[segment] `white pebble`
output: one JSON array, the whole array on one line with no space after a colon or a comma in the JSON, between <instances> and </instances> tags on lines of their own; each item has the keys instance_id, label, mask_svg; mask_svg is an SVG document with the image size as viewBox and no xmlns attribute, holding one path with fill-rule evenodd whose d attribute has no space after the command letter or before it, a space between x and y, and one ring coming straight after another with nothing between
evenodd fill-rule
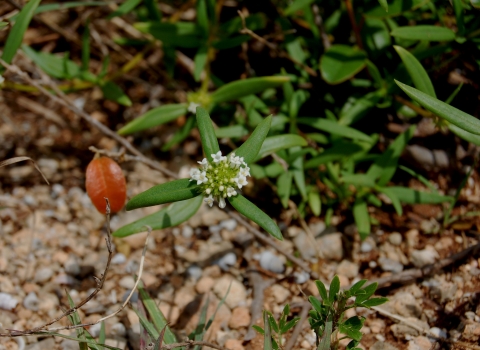
<instances>
[{"instance_id":1,"label":"white pebble","mask_svg":"<svg viewBox=\"0 0 480 350\"><path fill-rule=\"evenodd\" d=\"M218 258L217 264L223 271L227 271L232 267L234 266L237 260L237 256L232 252L226 254L219 259Z\"/></svg>"},{"instance_id":2,"label":"white pebble","mask_svg":"<svg viewBox=\"0 0 480 350\"><path fill-rule=\"evenodd\" d=\"M23 301L23 304L25 308L33 311L38 311L39 301L39 300L35 292L30 292L25 298Z\"/></svg>"},{"instance_id":3,"label":"white pebble","mask_svg":"<svg viewBox=\"0 0 480 350\"><path fill-rule=\"evenodd\" d=\"M7 293L0 292L0 309L9 310L9 311L14 309L17 306L18 302L18 301L9 294Z\"/></svg>"},{"instance_id":4,"label":"white pebble","mask_svg":"<svg viewBox=\"0 0 480 350\"><path fill-rule=\"evenodd\" d=\"M44 267L46 268L41 268L35 272L34 281L37 282L42 283L48 281L53 275L53 270L50 268Z\"/></svg>"},{"instance_id":5,"label":"white pebble","mask_svg":"<svg viewBox=\"0 0 480 350\"><path fill-rule=\"evenodd\" d=\"M122 264L126 262L126 260L127 260L125 255L121 253L118 253L114 255L111 262L113 264Z\"/></svg>"},{"instance_id":6,"label":"white pebble","mask_svg":"<svg viewBox=\"0 0 480 350\"><path fill-rule=\"evenodd\" d=\"M447 333L443 330L437 327L434 327L430 328L430 333L435 336L439 338L445 338L447 337Z\"/></svg>"},{"instance_id":7,"label":"white pebble","mask_svg":"<svg viewBox=\"0 0 480 350\"><path fill-rule=\"evenodd\" d=\"M309 273L308 273L304 271L297 271L293 273L294 279L296 284L302 284L308 281L310 277Z\"/></svg>"},{"instance_id":8,"label":"white pebble","mask_svg":"<svg viewBox=\"0 0 480 350\"><path fill-rule=\"evenodd\" d=\"M124 336L126 332L126 330L125 326L121 323L115 323L111 328L111 334L117 336Z\"/></svg>"},{"instance_id":9,"label":"white pebble","mask_svg":"<svg viewBox=\"0 0 480 350\"><path fill-rule=\"evenodd\" d=\"M101 329L101 323L99 323L92 325L89 329L89 333L94 337L98 337L100 333Z\"/></svg>"},{"instance_id":10,"label":"white pebble","mask_svg":"<svg viewBox=\"0 0 480 350\"><path fill-rule=\"evenodd\" d=\"M260 254L260 265L263 269L271 271L275 273L283 273L283 272L285 268L283 261L277 256L271 252L269 251L265 251Z\"/></svg>"},{"instance_id":11,"label":"white pebble","mask_svg":"<svg viewBox=\"0 0 480 350\"><path fill-rule=\"evenodd\" d=\"M188 239L192 237L194 233L194 231L192 227L188 226L184 226L182 229L181 234L184 238Z\"/></svg>"},{"instance_id":12,"label":"white pebble","mask_svg":"<svg viewBox=\"0 0 480 350\"><path fill-rule=\"evenodd\" d=\"M371 243L366 241L365 241L361 243L360 250L363 253L367 253L373 250L373 247Z\"/></svg>"},{"instance_id":13,"label":"white pebble","mask_svg":"<svg viewBox=\"0 0 480 350\"><path fill-rule=\"evenodd\" d=\"M192 279L197 280L202 276L202 270L199 266L195 265L191 265L193 266L189 266L186 271L187 275L191 277Z\"/></svg>"},{"instance_id":14,"label":"white pebble","mask_svg":"<svg viewBox=\"0 0 480 350\"><path fill-rule=\"evenodd\" d=\"M227 230L232 231L237 227L237 223L236 220L232 219L227 219L229 220L224 220L220 222L220 226Z\"/></svg>"}]
</instances>

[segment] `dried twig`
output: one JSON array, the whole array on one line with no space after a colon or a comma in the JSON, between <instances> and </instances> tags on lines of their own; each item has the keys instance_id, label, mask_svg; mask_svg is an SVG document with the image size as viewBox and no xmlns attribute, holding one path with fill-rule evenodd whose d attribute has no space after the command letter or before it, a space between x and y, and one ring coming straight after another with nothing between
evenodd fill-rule
<instances>
[{"instance_id":1,"label":"dried twig","mask_svg":"<svg viewBox=\"0 0 480 350\"><path fill-rule=\"evenodd\" d=\"M30 160L33 164L36 170L40 173L47 184L49 184L49 182L44 174L40 169L36 163L32 158L24 156L19 156L21 157L16 157L10 158L6 160L0 162L0 168L6 166L19 162L27 160Z\"/></svg>"},{"instance_id":2,"label":"dried twig","mask_svg":"<svg viewBox=\"0 0 480 350\"><path fill-rule=\"evenodd\" d=\"M278 49L276 45L268 41L254 32L248 28L246 24L245 15L239 10L237 12L241 18L242 22L242 27L243 27L240 31L240 33L248 35L264 44L269 48L277 53L279 57L285 58L293 63L298 65L304 69L309 75L317 77L317 72L307 65L303 63L298 61L292 57L286 52Z\"/></svg>"}]
</instances>

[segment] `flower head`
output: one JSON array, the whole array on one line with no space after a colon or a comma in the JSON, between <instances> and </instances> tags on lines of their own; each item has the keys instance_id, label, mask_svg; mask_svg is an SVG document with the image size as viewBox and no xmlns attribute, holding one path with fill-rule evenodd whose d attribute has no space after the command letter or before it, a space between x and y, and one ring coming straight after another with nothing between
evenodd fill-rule
<instances>
[{"instance_id":1,"label":"flower head","mask_svg":"<svg viewBox=\"0 0 480 350\"><path fill-rule=\"evenodd\" d=\"M202 191L204 195L204 201L211 207L213 204L214 200L218 201L220 208L224 208L226 204L225 198L238 195L237 190L248 184L247 177L250 177L250 169L247 165L242 157L238 157L233 153L227 157L222 155L221 150L215 154L211 154L212 161L210 164L206 158L198 162L202 169L192 168L190 171L190 181L195 181L202 187Z\"/></svg>"}]
</instances>

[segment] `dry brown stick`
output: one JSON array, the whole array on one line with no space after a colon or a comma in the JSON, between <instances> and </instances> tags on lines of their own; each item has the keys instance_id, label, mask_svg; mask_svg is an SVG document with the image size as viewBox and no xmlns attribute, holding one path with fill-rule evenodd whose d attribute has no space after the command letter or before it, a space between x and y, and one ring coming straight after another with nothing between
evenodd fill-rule
<instances>
[{"instance_id":1,"label":"dry brown stick","mask_svg":"<svg viewBox=\"0 0 480 350\"><path fill-rule=\"evenodd\" d=\"M240 31L240 33L248 35L264 44L272 50L276 52L279 56L287 59L293 63L298 65L304 69L309 75L317 77L317 72L307 65L303 63L296 60L283 50L279 50L275 44L271 43L251 30L246 26L245 15L239 10L237 12L241 18L242 22L242 27L243 27Z\"/></svg>"},{"instance_id":2,"label":"dry brown stick","mask_svg":"<svg viewBox=\"0 0 480 350\"><path fill-rule=\"evenodd\" d=\"M53 82L47 75L45 77L51 87L59 96L55 95L49 91L16 66L11 65L0 59L0 64L10 71L19 75L29 83L38 88L45 95L61 105L66 107L108 136L112 138L138 157L138 160L163 173L175 179L178 179L178 175L167 169L157 162L146 157L124 138L114 132L106 126L93 118L83 110L75 106ZM266 236L235 212L229 212L230 216L243 225L260 241L265 244L272 246L276 250L287 257L292 262L310 274L314 279L318 279L318 275L302 260L289 253L284 249L276 244L270 236Z\"/></svg>"},{"instance_id":3,"label":"dry brown stick","mask_svg":"<svg viewBox=\"0 0 480 350\"><path fill-rule=\"evenodd\" d=\"M360 31L357 25L355 18L355 14L351 0L345 0L345 2L347 9L352 28L354 32L357 43L360 49L363 49L363 45L360 33Z\"/></svg>"}]
</instances>

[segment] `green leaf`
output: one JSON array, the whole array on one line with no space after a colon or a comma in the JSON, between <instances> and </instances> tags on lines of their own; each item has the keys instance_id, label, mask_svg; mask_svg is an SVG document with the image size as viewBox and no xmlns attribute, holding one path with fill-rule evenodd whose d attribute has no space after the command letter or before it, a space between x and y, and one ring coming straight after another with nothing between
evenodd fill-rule
<instances>
[{"instance_id":1,"label":"green leaf","mask_svg":"<svg viewBox=\"0 0 480 350\"><path fill-rule=\"evenodd\" d=\"M280 330L281 335L282 334L285 334L297 324L300 319L300 317L296 317L286 323Z\"/></svg>"},{"instance_id":2,"label":"green leaf","mask_svg":"<svg viewBox=\"0 0 480 350\"><path fill-rule=\"evenodd\" d=\"M211 98L214 103L220 103L235 100L245 96L261 92L269 88L273 88L281 85L286 82L288 82L290 78L286 76L268 76L266 77L262 77L250 78L236 81L223 85L212 94Z\"/></svg>"},{"instance_id":3,"label":"green leaf","mask_svg":"<svg viewBox=\"0 0 480 350\"><path fill-rule=\"evenodd\" d=\"M462 0L452 0L454 10L457 24L457 35L462 38L465 34L465 33L464 10Z\"/></svg>"},{"instance_id":4,"label":"green leaf","mask_svg":"<svg viewBox=\"0 0 480 350\"><path fill-rule=\"evenodd\" d=\"M176 47L193 48L200 46L204 41L202 37L202 32L199 26L194 23L188 22L178 22L174 23L162 22L143 22L134 24L135 28L142 32L151 34L165 45Z\"/></svg>"},{"instance_id":5,"label":"green leaf","mask_svg":"<svg viewBox=\"0 0 480 350\"><path fill-rule=\"evenodd\" d=\"M187 104L183 103L181 104L173 104L165 105L158 107L154 108L147 112L143 115L135 119L123 127L118 131L118 134L123 135L127 135L136 132L154 127L163 124L167 123L187 113Z\"/></svg>"},{"instance_id":6,"label":"green leaf","mask_svg":"<svg viewBox=\"0 0 480 350\"><path fill-rule=\"evenodd\" d=\"M324 302L328 301L329 299L327 295L327 291L325 286L323 282L319 280L316 280L315 283L317 288L319 292L319 294Z\"/></svg>"},{"instance_id":7,"label":"green leaf","mask_svg":"<svg viewBox=\"0 0 480 350\"><path fill-rule=\"evenodd\" d=\"M382 297L378 297L376 298L372 298L362 303L361 305L367 307L372 307L384 304L385 303L388 301L388 298Z\"/></svg>"},{"instance_id":8,"label":"green leaf","mask_svg":"<svg viewBox=\"0 0 480 350\"><path fill-rule=\"evenodd\" d=\"M325 309L324 308L322 304L318 299L311 295L311 296L308 297L308 299L310 303L316 312L320 315L322 315L323 314ZM324 303L327 305L329 305L328 299L324 299Z\"/></svg>"},{"instance_id":9,"label":"green leaf","mask_svg":"<svg viewBox=\"0 0 480 350\"><path fill-rule=\"evenodd\" d=\"M326 119L320 118L298 118L297 121L300 124L305 124L317 129L336 135L356 140L363 140L367 142L371 142L372 141L371 137L367 135L362 132L344 125L341 125L340 123Z\"/></svg>"},{"instance_id":10,"label":"green leaf","mask_svg":"<svg viewBox=\"0 0 480 350\"><path fill-rule=\"evenodd\" d=\"M452 201L454 197L439 194L435 193L431 193L415 190L410 188L402 187L392 186L388 187L389 193L398 198L401 202L409 204L438 204Z\"/></svg>"},{"instance_id":11,"label":"green leaf","mask_svg":"<svg viewBox=\"0 0 480 350\"><path fill-rule=\"evenodd\" d=\"M248 218L257 224L275 238L283 241L283 238L280 230L273 220L266 214L255 205L244 197L239 194L238 195L228 198L228 200L233 207L240 213Z\"/></svg>"},{"instance_id":12,"label":"green leaf","mask_svg":"<svg viewBox=\"0 0 480 350\"><path fill-rule=\"evenodd\" d=\"M101 326L99 334L99 338L98 343L101 344L105 344L106 334L105 323L103 320L101 323Z\"/></svg>"},{"instance_id":13,"label":"green leaf","mask_svg":"<svg viewBox=\"0 0 480 350\"><path fill-rule=\"evenodd\" d=\"M84 71L88 71L89 67L90 57L90 29L89 31L90 20L87 20L87 22L84 30L82 34L82 70Z\"/></svg>"},{"instance_id":14,"label":"green leaf","mask_svg":"<svg viewBox=\"0 0 480 350\"><path fill-rule=\"evenodd\" d=\"M365 291L365 293L363 294L357 294L355 301L355 304L361 304L372 296L376 290L378 286L378 284L379 283L375 282L370 284L361 290Z\"/></svg>"},{"instance_id":15,"label":"green leaf","mask_svg":"<svg viewBox=\"0 0 480 350\"><path fill-rule=\"evenodd\" d=\"M390 34L395 37L402 39L414 40L435 41L451 41L455 39L455 33L451 30L447 28L430 25L418 25L412 26L400 27L393 29Z\"/></svg>"},{"instance_id":16,"label":"green leaf","mask_svg":"<svg viewBox=\"0 0 480 350\"><path fill-rule=\"evenodd\" d=\"M259 153L262 148L263 150L263 145L266 139L266 137L270 129L272 119L271 115L262 121L255 129L252 134L235 152L235 156L243 157L245 162L248 164L254 161Z\"/></svg>"},{"instance_id":17,"label":"green leaf","mask_svg":"<svg viewBox=\"0 0 480 350\"><path fill-rule=\"evenodd\" d=\"M162 146L161 150L164 152L168 150L175 145L180 143L184 140L189 136L192 129L194 128L196 121L195 117L191 116L189 116L186 121L182 128L180 130L176 130L172 138L166 143Z\"/></svg>"},{"instance_id":18,"label":"green leaf","mask_svg":"<svg viewBox=\"0 0 480 350\"><path fill-rule=\"evenodd\" d=\"M128 107L132 105L132 103L128 96L127 96L119 86L111 81L107 81L100 85L100 86L105 98L116 102L120 104Z\"/></svg>"},{"instance_id":19,"label":"green leaf","mask_svg":"<svg viewBox=\"0 0 480 350\"><path fill-rule=\"evenodd\" d=\"M464 140L465 140L474 144L480 146L480 135L476 135L471 133L452 124L449 124L448 127L453 133Z\"/></svg>"},{"instance_id":20,"label":"green leaf","mask_svg":"<svg viewBox=\"0 0 480 350\"><path fill-rule=\"evenodd\" d=\"M353 209L353 214L358 231L360 236L362 240L366 238L370 233L371 229L370 224L370 217L368 212L367 203L361 199L357 199L354 204Z\"/></svg>"},{"instance_id":21,"label":"green leaf","mask_svg":"<svg viewBox=\"0 0 480 350\"><path fill-rule=\"evenodd\" d=\"M264 310L263 314L264 326L265 330L264 331L264 344L263 349L266 350L273 350L272 342L271 329L267 312Z\"/></svg>"},{"instance_id":22,"label":"green leaf","mask_svg":"<svg viewBox=\"0 0 480 350\"><path fill-rule=\"evenodd\" d=\"M221 127L215 129L215 133L217 138L240 138L246 135L248 135L249 131L248 130L245 126L241 125L231 125L233 126Z\"/></svg>"},{"instance_id":23,"label":"green leaf","mask_svg":"<svg viewBox=\"0 0 480 350\"><path fill-rule=\"evenodd\" d=\"M306 162L304 167L307 169L315 168L323 164L334 161L349 158L359 152L363 150L360 144L345 141L341 141L337 142L330 148L324 151L317 156L311 159Z\"/></svg>"},{"instance_id":24,"label":"green leaf","mask_svg":"<svg viewBox=\"0 0 480 350\"><path fill-rule=\"evenodd\" d=\"M199 130L203 149L205 156L209 162L213 162L212 154L215 154L220 151L213 124L207 111L201 107L197 107L196 112L197 125Z\"/></svg>"},{"instance_id":25,"label":"green leaf","mask_svg":"<svg viewBox=\"0 0 480 350\"><path fill-rule=\"evenodd\" d=\"M265 157L270 154L277 152L281 150L286 149L297 146L306 146L307 144L306 140L302 137L298 135L290 134L282 134L284 135L279 135L268 137L264 141L256 159L257 160Z\"/></svg>"},{"instance_id":26,"label":"green leaf","mask_svg":"<svg viewBox=\"0 0 480 350\"><path fill-rule=\"evenodd\" d=\"M291 3L283 12L285 16L289 16L296 13L297 11L301 10L306 7L311 5L310 4L315 1L313 0L298 0L291 2Z\"/></svg>"},{"instance_id":27,"label":"green leaf","mask_svg":"<svg viewBox=\"0 0 480 350\"><path fill-rule=\"evenodd\" d=\"M292 182L293 174L289 171L285 171L287 172L284 172L278 177L277 182L277 193L280 199L282 204L285 209L288 208L288 204L290 197Z\"/></svg>"},{"instance_id":28,"label":"green leaf","mask_svg":"<svg viewBox=\"0 0 480 350\"><path fill-rule=\"evenodd\" d=\"M22 42L24 35L33 16L35 11L39 4L41 0L30 0L22 9L19 14L17 20L13 26L3 47L3 53L1 57L5 62L10 63L15 55ZM3 70L3 68L0 68L0 74Z\"/></svg>"},{"instance_id":29,"label":"green leaf","mask_svg":"<svg viewBox=\"0 0 480 350\"><path fill-rule=\"evenodd\" d=\"M197 197L174 203L168 207L164 208L157 212L144 217L120 228L113 233L113 236L118 237L125 237L140 232L145 232L148 225L153 230L158 230L176 226L186 221L196 213L203 201L203 196L197 196Z\"/></svg>"},{"instance_id":30,"label":"green leaf","mask_svg":"<svg viewBox=\"0 0 480 350\"><path fill-rule=\"evenodd\" d=\"M387 0L378 0L379 3L385 11L386 12L388 12L388 5Z\"/></svg>"},{"instance_id":31,"label":"green leaf","mask_svg":"<svg viewBox=\"0 0 480 350\"><path fill-rule=\"evenodd\" d=\"M362 319L361 319L357 316L353 316L345 321L344 323L340 323L339 326L339 330L340 332L357 341L360 341L362 337L362 334L360 330L362 328L363 324Z\"/></svg>"},{"instance_id":32,"label":"green leaf","mask_svg":"<svg viewBox=\"0 0 480 350\"><path fill-rule=\"evenodd\" d=\"M350 97L346 104L342 108L340 112L338 123L344 125L349 125L360 120L367 115L370 110L379 102L381 93L376 91L367 94L359 98Z\"/></svg>"},{"instance_id":33,"label":"green leaf","mask_svg":"<svg viewBox=\"0 0 480 350\"><path fill-rule=\"evenodd\" d=\"M331 282L329 292L329 297L328 299L331 304L333 304L336 299L338 292L339 294L340 288L340 281L338 276L336 275L335 275Z\"/></svg>"},{"instance_id":34,"label":"green leaf","mask_svg":"<svg viewBox=\"0 0 480 350\"><path fill-rule=\"evenodd\" d=\"M414 134L416 127L413 125L403 133L398 136L387 148L385 152L378 158L374 162L367 171L366 175L374 179L378 179L377 184L379 186L385 186L392 178L397 168L398 161L406 146Z\"/></svg>"},{"instance_id":35,"label":"green leaf","mask_svg":"<svg viewBox=\"0 0 480 350\"><path fill-rule=\"evenodd\" d=\"M135 196L127 203L126 208L127 211L139 208L157 205L167 203L186 200L201 195L201 187L188 179L180 179L157 185Z\"/></svg>"},{"instance_id":36,"label":"green leaf","mask_svg":"<svg viewBox=\"0 0 480 350\"><path fill-rule=\"evenodd\" d=\"M207 8L206 1L204 0L198 0L197 3L197 22L202 31L202 33L204 37L208 37L209 27L209 21Z\"/></svg>"},{"instance_id":37,"label":"green leaf","mask_svg":"<svg viewBox=\"0 0 480 350\"><path fill-rule=\"evenodd\" d=\"M320 195L318 192L310 191L308 194L308 201L310 208L315 216L319 216L321 213L321 200Z\"/></svg>"},{"instance_id":38,"label":"green leaf","mask_svg":"<svg viewBox=\"0 0 480 350\"><path fill-rule=\"evenodd\" d=\"M291 164L290 168L290 172L292 172L293 176L296 186L302 197L303 201L308 201L308 196L306 187L304 166L304 161L302 156L297 156ZM302 149L299 147L292 147L290 150L290 155L294 154Z\"/></svg>"},{"instance_id":39,"label":"green leaf","mask_svg":"<svg viewBox=\"0 0 480 350\"><path fill-rule=\"evenodd\" d=\"M480 121L472 116L459 110L416 89L395 80L396 84L410 97L428 110L460 128L476 135L480 135Z\"/></svg>"},{"instance_id":40,"label":"green leaf","mask_svg":"<svg viewBox=\"0 0 480 350\"><path fill-rule=\"evenodd\" d=\"M115 17L124 15L129 13L135 9L142 1L143 0L127 0L121 4L116 11L115 11L108 16L107 15L107 19L111 19Z\"/></svg>"},{"instance_id":41,"label":"green leaf","mask_svg":"<svg viewBox=\"0 0 480 350\"><path fill-rule=\"evenodd\" d=\"M78 344L80 350L88 350L88 346L86 342L85 328L76 328L75 330L78 338L82 340ZM70 321L73 325L79 325L81 324L81 320L78 311L75 310L73 313L68 316L68 317ZM74 308L75 304L67 290L66 292L70 308Z\"/></svg>"},{"instance_id":42,"label":"green leaf","mask_svg":"<svg viewBox=\"0 0 480 350\"><path fill-rule=\"evenodd\" d=\"M148 293L143 287L144 286L139 285L138 289L142 302L149 314L151 319L152 319L153 323L158 330L162 330L165 326L166 329L163 340L164 340L165 344L171 344L177 342L176 338L174 334L168 326L168 322L162 312L159 308L155 300L152 299Z\"/></svg>"},{"instance_id":43,"label":"green leaf","mask_svg":"<svg viewBox=\"0 0 480 350\"><path fill-rule=\"evenodd\" d=\"M330 47L330 49L323 54L320 61L320 69L323 79L330 84L339 84L351 78L365 67L366 63L366 55L364 51L352 47L352 46L336 44Z\"/></svg>"},{"instance_id":44,"label":"green leaf","mask_svg":"<svg viewBox=\"0 0 480 350\"><path fill-rule=\"evenodd\" d=\"M29 58L33 61L46 73L51 76L55 78L62 79L67 79L77 77L80 75L81 69L76 63L63 57L58 56L43 52L38 52L34 50L30 47L26 45L22 45L22 49Z\"/></svg>"},{"instance_id":45,"label":"green leaf","mask_svg":"<svg viewBox=\"0 0 480 350\"><path fill-rule=\"evenodd\" d=\"M390 199L395 210L398 215L401 216L403 213L403 211L400 199L396 196L395 192L390 191L390 188L386 187L384 188L380 188L379 191L383 193Z\"/></svg>"},{"instance_id":46,"label":"green leaf","mask_svg":"<svg viewBox=\"0 0 480 350\"><path fill-rule=\"evenodd\" d=\"M194 58L194 78L197 82L200 80L201 74L204 69L206 62L207 62L208 48L206 45L200 47Z\"/></svg>"},{"instance_id":47,"label":"green leaf","mask_svg":"<svg viewBox=\"0 0 480 350\"><path fill-rule=\"evenodd\" d=\"M394 45L395 50L396 50L404 64L416 88L421 91L435 98L436 98L435 90L431 81L427 73L421 64L414 55L400 46Z\"/></svg>"},{"instance_id":48,"label":"green leaf","mask_svg":"<svg viewBox=\"0 0 480 350\"><path fill-rule=\"evenodd\" d=\"M330 350L332 331L332 322L333 321L329 320L325 323L325 329L321 339L317 348L317 350Z\"/></svg>"},{"instance_id":49,"label":"green leaf","mask_svg":"<svg viewBox=\"0 0 480 350\"><path fill-rule=\"evenodd\" d=\"M352 296L356 294L356 292L367 282L366 278L355 283L349 290Z\"/></svg>"},{"instance_id":50,"label":"green leaf","mask_svg":"<svg viewBox=\"0 0 480 350\"><path fill-rule=\"evenodd\" d=\"M152 340L153 339L158 339L159 335L159 333L153 324L146 317L146 316L141 313L138 309L134 308L133 309L135 313L136 313L139 318L140 323L142 326L146 331Z\"/></svg>"}]
</instances>

